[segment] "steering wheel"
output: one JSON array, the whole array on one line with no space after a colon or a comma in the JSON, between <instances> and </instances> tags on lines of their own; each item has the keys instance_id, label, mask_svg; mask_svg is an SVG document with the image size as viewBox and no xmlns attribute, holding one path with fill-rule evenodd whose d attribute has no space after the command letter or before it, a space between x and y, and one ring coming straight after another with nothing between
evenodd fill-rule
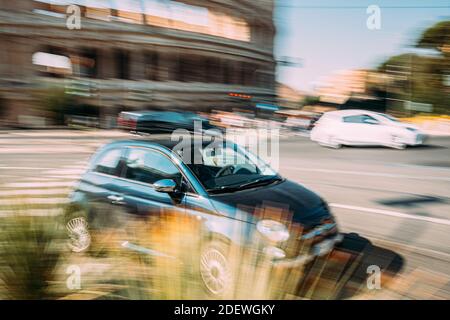
<instances>
[{"instance_id":1,"label":"steering wheel","mask_svg":"<svg viewBox=\"0 0 450 320\"><path fill-rule=\"evenodd\" d=\"M221 176L225 175L225 173L229 174L233 173L234 169L235 169L234 165L227 165L223 167L216 173L215 178L221 177Z\"/></svg>"}]
</instances>

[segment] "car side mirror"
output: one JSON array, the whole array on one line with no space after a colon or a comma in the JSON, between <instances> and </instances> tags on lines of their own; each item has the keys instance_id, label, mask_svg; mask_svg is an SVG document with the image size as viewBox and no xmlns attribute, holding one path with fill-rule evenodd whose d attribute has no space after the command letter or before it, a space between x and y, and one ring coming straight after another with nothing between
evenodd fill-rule
<instances>
[{"instance_id":1,"label":"car side mirror","mask_svg":"<svg viewBox=\"0 0 450 320\"><path fill-rule=\"evenodd\" d=\"M153 185L154 189L159 192L169 193L173 193L176 191L177 187L177 185L175 181L171 179L163 179L156 181Z\"/></svg>"}]
</instances>

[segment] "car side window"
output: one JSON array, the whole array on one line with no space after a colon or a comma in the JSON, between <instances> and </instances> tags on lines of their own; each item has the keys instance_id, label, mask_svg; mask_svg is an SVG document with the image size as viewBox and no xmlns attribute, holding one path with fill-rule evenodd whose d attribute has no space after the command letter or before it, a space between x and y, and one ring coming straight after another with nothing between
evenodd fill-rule
<instances>
[{"instance_id":1,"label":"car side window","mask_svg":"<svg viewBox=\"0 0 450 320\"><path fill-rule=\"evenodd\" d=\"M368 115L363 115L362 121L363 123L374 124L378 123L380 122L376 119Z\"/></svg>"},{"instance_id":2,"label":"car side window","mask_svg":"<svg viewBox=\"0 0 450 320\"><path fill-rule=\"evenodd\" d=\"M348 123L369 123L373 124L374 123L378 123L378 120L368 115L355 115L353 116L349 116L343 117L343 122Z\"/></svg>"},{"instance_id":3,"label":"car side window","mask_svg":"<svg viewBox=\"0 0 450 320\"><path fill-rule=\"evenodd\" d=\"M145 183L152 184L161 179L173 179L178 184L180 184L182 180L182 174L172 161L167 157L159 152L148 149L135 148L131 148L126 161L125 178Z\"/></svg>"},{"instance_id":4,"label":"car side window","mask_svg":"<svg viewBox=\"0 0 450 320\"><path fill-rule=\"evenodd\" d=\"M94 166L93 171L96 172L111 175L118 175L118 167L122 154L122 149L114 149L106 151L103 155L101 155L99 159Z\"/></svg>"},{"instance_id":5,"label":"car side window","mask_svg":"<svg viewBox=\"0 0 450 320\"><path fill-rule=\"evenodd\" d=\"M354 116L349 116L343 117L343 121L346 123L363 123L363 115L356 115Z\"/></svg>"}]
</instances>

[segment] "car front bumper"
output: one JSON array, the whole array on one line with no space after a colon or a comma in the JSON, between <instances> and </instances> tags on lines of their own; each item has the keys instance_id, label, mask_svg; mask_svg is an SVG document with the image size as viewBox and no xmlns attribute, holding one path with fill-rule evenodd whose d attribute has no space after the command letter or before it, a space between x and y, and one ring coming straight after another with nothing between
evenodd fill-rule
<instances>
[{"instance_id":1,"label":"car front bumper","mask_svg":"<svg viewBox=\"0 0 450 320\"><path fill-rule=\"evenodd\" d=\"M424 144L427 139L427 135L426 135L422 133L416 133L404 137L404 143L410 146L415 146Z\"/></svg>"},{"instance_id":2,"label":"car front bumper","mask_svg":"<svg viewBox=\"0 0 450 320\"><path fill-rule=\"evenodd\" d=\"M424 134L417 134L415 137L414 141L410 144L413 145L422 145L427 140L427 136Z\"/></svg>"},{"instance_id":3,"label":"car front bumper","mask_svg":"<svg viewBox=\"0 0 450 320\"><path fill-rule=\"evenodd\" d=\"M305 254L300 255L294 258L286 259L273 260L272 263L274 267L289 268L295 268L303 266L308 263L319 257L323 256L331 252L338 243L342 242L343 238L344 238L342 234L338 233L338 234L331 238L326 239L316 244L312 248L311 253Z\"/></svg>"}]
</instances>

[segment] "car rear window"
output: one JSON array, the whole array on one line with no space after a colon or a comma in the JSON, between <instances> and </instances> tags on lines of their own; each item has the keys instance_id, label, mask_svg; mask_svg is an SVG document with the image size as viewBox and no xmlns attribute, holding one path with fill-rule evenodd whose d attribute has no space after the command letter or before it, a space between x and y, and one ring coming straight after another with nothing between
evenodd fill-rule
<instances>
[{"instance_id":1,"label":"car rear window","mask_svg":"<svg viewBox=\"0 0 450 320\"><path fill-rule=\"evenodd\" d=\"M362 114L364 115L359 115L349 116L343 117L343 122L350 123L366 123L367 120L377 120L368 115L366 115Z\"/></svg>"},{"instance_id":2,"label":"car rear window","mask_svg":"<svg viewBox=\"0 0 450 320\"><path fill-rule=\"evenodd\" d=\"M363 115L356 115L354 116L349 116L343 117L343 122L350 123L363 123Z\"/></svg>"},{"instance_id":3,"label":"car rear window","mask_svg":"<svg viewBox=\"0 0 450 320\"><path fill-rule=\"evenodd\" d=\"M112 175L117 175L118 173L118 166L122 153L122 149L110 149L112 150L105 151L99 158L94 167L93 171L105 174Z\"/></svg>"}]
</instances>

